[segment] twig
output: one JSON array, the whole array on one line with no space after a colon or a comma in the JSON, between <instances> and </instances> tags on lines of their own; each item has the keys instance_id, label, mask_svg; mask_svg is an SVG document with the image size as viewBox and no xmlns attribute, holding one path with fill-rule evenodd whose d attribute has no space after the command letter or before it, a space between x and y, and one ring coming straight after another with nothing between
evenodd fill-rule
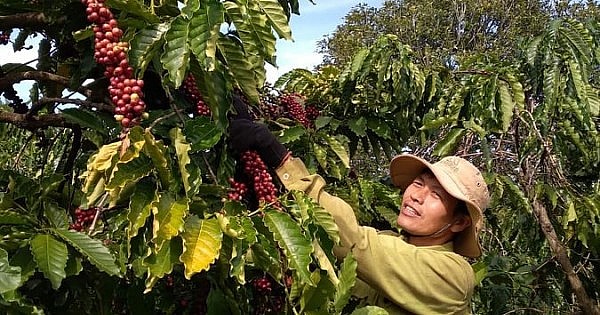
<instances>
[{"instance_id":1,"label":"twig","mask_svg":"<svg viewBox=\"0 0 600 315\"><path fill-rule=\"evenodd\" d=\"M72 128L76 126L75 124L69 123L66 120L61 114L47 114L39 116L27 117L26 114L20 114L9 112L0 111L0 122L4 122L13 124L22 129L33 130L41 128L51 127L55 127Z\"/></svg>"},{"instance_id":2,"label":"twig","mask_svg":"<svg viewBox=\"0 0 600 315\"><path fill-rule=\"evenodd\" d=\"M14 168L17 168L20 162L21 157L25 149L28 145L29 143L35 135L36 134L32 133L31 134L25 142L19 151L16 157L14 164Z\"/></svg>"},{"instance_id":3,"label":"twig","mask_svg":"<svg viewBox=\"0 0 600 315\"><path fill-rule=\"evenodd\" d=\"M108 104L91 102L86 100L75 99L65 98L55 98L43 97L31 106L33 107L30 110L27 115L30 117L36 114L38 110L42 108L46 104L51 103L72 104L88 108L96 108L103 111L112 112L114 111L114 106Z\"/></svg>"},{"instance_id":4,"label":"twig","mask_svg":"<svg viewBox=\"0 0 600 315\"><path fill-rule=\"evenodd\" d=\"M152 130L157 124L163 120L167 119L177 114L177 112L172 112L170 113L165 115L158 118L151 123L148 127L148 129ZM184 110L179 110L182 111Z\"/></svg>"},{"instance_id":5,"label":"twig","mask_svg":"<svg viewBox=\"0 0 600 315\"><path fill-rule=\"evenodd\" d=\"M7 74L0 78L0 90L3 90L7 87L14 84L25 80L48 81L55 82L65 87L70 89L70 79L66 77L54 74L49 72L39 71L26 71L22 72L12 72ZM93 92L89 89L81 86L76 89L76 91L88 97L90 97Z\"/></svg>"},{"instance_id":6,"label":"twig","mask_svg":"<svg viewBox=\"0 0 600 315\"><path fill-rule=\"evenodd\" d=\"M88 235L91 235L93 232L95 228L96 223L103 210L104 210L103 205L103 204L108 196L108 193L105 193L102 197L100 201L98 203L97 210L95 214L94 218L90 227L88 230Z\"/></svg>"},{"instance_id":7,"label":"twig","mask_svg":"<svg viewBox=\"0 0 600 315\"><path fill-rule=\"evenodd\" d=\"M219 184L218 178L215 175L204 153L201 154L206 165L208 169L211 176L211 177L216 184Z\"/></svg>"}]
</instances>

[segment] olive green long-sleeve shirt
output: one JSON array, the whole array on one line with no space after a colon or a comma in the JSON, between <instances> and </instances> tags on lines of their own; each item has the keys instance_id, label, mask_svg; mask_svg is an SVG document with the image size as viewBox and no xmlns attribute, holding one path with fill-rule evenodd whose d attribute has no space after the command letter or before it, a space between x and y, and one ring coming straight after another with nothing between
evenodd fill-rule
<instances>
[{"instance_id":1,"label":"olive green long-sleeve shirt","mask_svg":"<svg viewBox=\"0 0 600 315\"><path fill-rule=\"evenodd\" d=\"M351 250L357 261L357 273L359 280L353 294L360 298L365 298L369 304L383 307L391 314L470 314L470 301L474 287L474 273L469 263L461 256L453 252L452 243L434 246L415 246L407 243L399 236L380 233L373 228L359 225L351 206L340 198L331 195L324 190L325 182L321 176L310 174L301 160L291 157L275 171L287 189L303 191L317 202L332 215L339 229L340 239L340 246L335 249L335 254L339 257L343 257Z\"/></svg>"}]
</instances>

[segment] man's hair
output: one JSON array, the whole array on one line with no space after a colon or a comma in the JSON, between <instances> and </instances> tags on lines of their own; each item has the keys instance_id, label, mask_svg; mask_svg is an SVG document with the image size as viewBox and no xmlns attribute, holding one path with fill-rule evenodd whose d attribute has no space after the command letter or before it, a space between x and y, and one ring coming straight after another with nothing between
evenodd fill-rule
<instances>
[{"instance_id":1,"label":"man's hair","mask_svg":"<svg viewBox=\"0 0 600 315\"><path fill-rule=\"evenodd\" d=\"M465 202L461 200L458 200L458 202L454 210L454 216L470 216L467 206Z\"/></svg>"}]
</instances>

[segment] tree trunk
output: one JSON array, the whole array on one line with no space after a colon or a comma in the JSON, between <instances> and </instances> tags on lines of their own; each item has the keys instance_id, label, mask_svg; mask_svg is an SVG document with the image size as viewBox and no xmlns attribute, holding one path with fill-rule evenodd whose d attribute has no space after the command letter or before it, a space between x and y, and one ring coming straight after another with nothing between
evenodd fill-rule
<instances>
[{"instance_id":1,"label":"tree trunk","mask_svg":"<svg viewBox=\"0 0 600 315\"><path fill-rule=\"evenodd\" d=\"M564 245L559 240L555 230L549 218L548 213L544 205L536 198L533 202L533 211L538 220L544 234L549 243L551 249L560 265L565 273L575 295L578 303L585 314L598 315L600 314L600 308L597 302L590 298L585 290L581 281L577 274L576 274L570 261Z\"/></svg>"}]
</instances>

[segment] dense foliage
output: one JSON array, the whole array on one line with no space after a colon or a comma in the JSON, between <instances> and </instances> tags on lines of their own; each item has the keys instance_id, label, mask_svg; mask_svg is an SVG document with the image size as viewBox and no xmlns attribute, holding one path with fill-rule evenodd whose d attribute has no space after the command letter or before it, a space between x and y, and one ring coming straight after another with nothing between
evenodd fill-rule
<instances>
[{"instance_id":1,"label":"dense foliage","mask_svg":"<svg viewBox=\"0 0 600 315\"><path fill-rule=\"evenodd\" d=\"M491 40L472 33L476 41L440 42L443 51L458 44L475 52L456 56L459 67L441 67L422 60L437 55L422 47L411 47L409 38L377 32L337 66L324 66L317 72L297 69L281 77L274 86L265 85L265 62L274 64L276 37L290 39L289 17L300 12L295 0L83 1L7 0L0 3L0 29L18 54L28 47L27 40L39 39L37 64L1 64L0 91L7 103L0 108L0 131L4 140L0 146L0 311L8 313L111 314L228 314L333 313L382 314L381 308L356 308L348 296L356 278L356 263L351 256L336 261L330 250L338 240L337 227L328 213L299 192L283 192L252 151L237 156L227 145L227 122L233 96L245 98L254 118L268 124L281 141L329 182L331 191L351 203L361 223L393 229L400 196L385 179L387 159L404 150L432 157L456 154L466 157L484 169L494 197L483 236L485 256L473 264L479 283L473 302L474 311L481 314L599 312L600 206L600 102L597 83L599 23L572 12L590 12L567 6L560 10L570 18L547 19L542 10L532 11L499 38L510 54L478 54ZM483 9L472 10L468 1L464 6L465 30L475 30ZM516 43L516 33L524 23L539 23L537 37ZM27 101L15 95L15 83L35 80ZM443 40L443 30L425 22L415 31L432 34ZM438 2L435 11L417 10L428 21L425 13L449 11L449 3ZM491 10L502 16L513 10ZM535 2L517 2L531 9ZM389 26L407 27L389 20Z\"/></svg>"}]
</instances>

